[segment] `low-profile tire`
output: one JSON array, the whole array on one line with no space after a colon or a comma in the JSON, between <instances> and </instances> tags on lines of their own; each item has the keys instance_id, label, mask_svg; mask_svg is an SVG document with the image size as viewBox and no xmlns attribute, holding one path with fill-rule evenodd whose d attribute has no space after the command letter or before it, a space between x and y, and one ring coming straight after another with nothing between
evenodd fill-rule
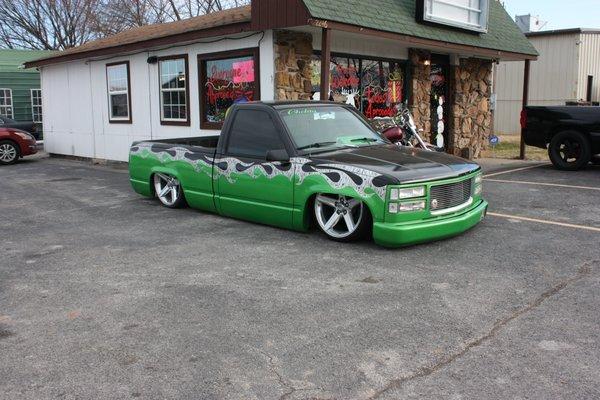
<instances>
[{"instance_id":1,"label":"low-profile tire","mask_svg":"<svg viewBox=\"0 0 600 400\"><path fill-rule=\"evenodd\" d=\"M552 139L549 146L548 151L550 159L556 168L561 170L572 171L578 170L586 166L591 161L591 145L587 137L579 131L562 131L555 135Z\"/></svg>"},{"instance_id":2,"label":"low-profile tire","mask_svg":"<svg viewBox=\"0 0 600 400\"><path fill-rule=\"evenodd\" d=\"M155 173L153 176L154 191L160 202L166 207L175 209L183 207L186 204L183 189L178 179L170 175L162 173Z\"/></svg>"},{"instance_id":3,"label":"low-profile tire","mask_svg":"<svg viewBox=\"0 0 600 400\"><path fill-rule=\"evenodd\" d=\"M20 151L19 147L16 143L9 140L0 141L0 165L6 165L15 164L19 160L20 156Z\"/></svg>"},{"instance_id":4,"label":"low-profile tire","mask_svg":"<svg viewBox=\"0 0 600 400\"><path fill-rule=\"evenodd\" d=\"M366 204L356 199L346 196L326 194L319 194L315 197L313 210L316 223L319 228L329 239L340 242L352 242L365 238L369 232L372 224L371 215Z\"/></svg>"}]
</instances>

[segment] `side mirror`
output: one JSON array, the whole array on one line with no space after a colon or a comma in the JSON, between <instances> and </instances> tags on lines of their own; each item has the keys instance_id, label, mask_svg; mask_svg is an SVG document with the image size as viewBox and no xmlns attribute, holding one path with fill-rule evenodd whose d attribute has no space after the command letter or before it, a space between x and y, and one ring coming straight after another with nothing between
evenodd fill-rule
<instances>
[{"instance_id":1,"label":"side mirror","mask_svg":"<svg viewBox=\"0 0 600 400\"><path fill-rule=\"evenodd\" d=\"M266 161L269 162L275 162L288 163L290 162L290 158L286 150L282 149L278 150L271 150L267 151L266 156Z\"/></svg>"}]
</instances>

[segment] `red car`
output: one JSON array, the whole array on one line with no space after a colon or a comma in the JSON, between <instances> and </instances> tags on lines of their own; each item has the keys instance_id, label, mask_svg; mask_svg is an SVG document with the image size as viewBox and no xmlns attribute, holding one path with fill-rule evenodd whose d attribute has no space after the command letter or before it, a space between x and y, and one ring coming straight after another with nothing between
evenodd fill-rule
<instances>
[{"instance_id":1,"label":"red car","mask_svg":"<svg viewBox=\"0 0 600 400\"><path fill-rule=\"evenodd\" d=\"M12 128L0 128L0 165L14 164L22 157L34 154L37 152L36 139L30 134L24 131Z\"/></svg>"}]
</instances>

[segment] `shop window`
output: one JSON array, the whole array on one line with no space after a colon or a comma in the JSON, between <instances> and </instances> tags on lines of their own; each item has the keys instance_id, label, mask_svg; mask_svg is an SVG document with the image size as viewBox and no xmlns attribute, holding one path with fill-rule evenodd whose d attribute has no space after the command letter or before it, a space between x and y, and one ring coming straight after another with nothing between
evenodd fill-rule
<instances>
[{"instance_id":1,"label":"shop window","mask_svg":"<svg viewBox=\"0 0 600 400\"><path fill-rule=\"evenodd\" d=\"M42 123L42 94L41 89L31 89L31 98L32 118L33 122L38 123Z\"/></svg>"},{"instance_id":2,"label":"shop window","mask_svg":"<svg viewBox=\"0 0 600 400\"><path fill-rule=\"evenodd\" d=\"M228 109L235 104L259 100L260 81L258 67L258 48L245 50L203 55L198 56L198 63L200 71L201 125L202 129L221 129Z\"/></svg>"},{"instance_id":3,"label":"shop window","mask_svg":"<svg viewBox=\"0 0 600 400\"><path fill-rule=\"evenodd\" d=\"M10 89L0 88L0 116L10 118L14 118L13 106L12 95L12 90Z\"/></svg>"},{"instance_id":4,"label":"shop window","mask_svg":"<svg viewBox=\"0 0 600 400\"><path fill-rule=\"evenodd\" d=\"M107 64L106 68L107 76L108 99L109 107L109 121L113 123L131 123L130 81L129 74L129 62L120 62L122 63ZM39 106L41 118L41 92L40 95L40 102ZM32 91L32 107L34 100Z\"/></svg>"},{"instance_id":5,"label":"shop window","mask_svg":"<svg viewBox=\"0 0 600 400\"><path fill-rule=\"evenodd\" d=\"M189 113L188 60L187 55L172 56L159 58L160 108L160 119L162 125L184 125L189 126L190 122Z\"/></svg>"},{"instance_id":6,"label":"shop window","mask_svg":"<svg viewBox=\"0 0 600 400\"><path fill-rule=\"evenodd\" d=\"M335 101L354 105L370 119L378 117L385 117L394 116L396 112L395 106L405 100L406 96L405 75L406 63L402 61L381 60L357 56L343 56L333 55L331 63L330 90L329 99ZM314 55L312 62L313 75L312 82L314 94L313 99L318 100L321 79L320 74L320 55Z\"/></svg>"}]
</instances>

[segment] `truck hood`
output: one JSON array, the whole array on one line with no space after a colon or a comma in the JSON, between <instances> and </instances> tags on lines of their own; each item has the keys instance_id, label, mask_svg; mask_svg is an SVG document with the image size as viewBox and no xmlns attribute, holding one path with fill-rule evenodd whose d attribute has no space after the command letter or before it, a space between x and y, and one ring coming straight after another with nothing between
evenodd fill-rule
<instances>
[{"instance_id":1,"label":"truck hood","mask_svg":"<svg viewBox=\"0 0 600 400\"><path fill-rule=\"evenodd\" d=\"M389 179L388 184L399 184L415 182L421 182L458 177L479 170L480 166L476 163L443 153L428 151L412 148L391 145L370 146L351 148L346 148L326 153L314 154L310 159L316 164L328 164L349 165L357 168L372 171Z\"/></svg>"}]
</instances>

